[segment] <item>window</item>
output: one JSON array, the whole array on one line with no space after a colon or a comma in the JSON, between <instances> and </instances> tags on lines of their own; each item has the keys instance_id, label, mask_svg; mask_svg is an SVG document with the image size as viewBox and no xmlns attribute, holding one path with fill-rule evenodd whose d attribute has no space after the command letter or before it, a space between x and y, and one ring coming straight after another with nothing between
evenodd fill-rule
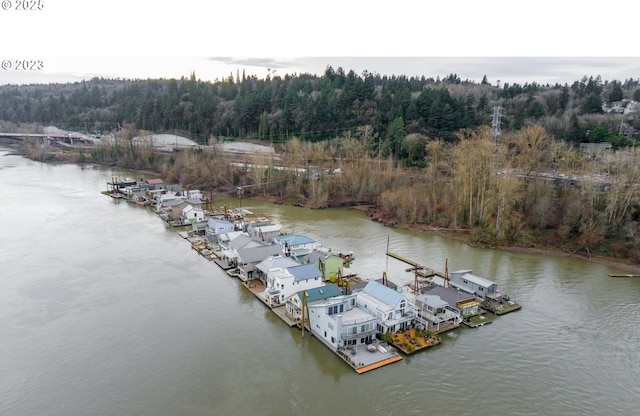
<instances>
[{"instance_id":1,"label":"window","mask_svg":"<svg viewBox=\"0 0 640 416\"><path fill-rule=\"evenodd\" d=\"M480 291L484 291L484 288L483 287L479 287L479 288Z\"/></svg>"},{"instance_id":2,"label":"window","mask_svg":"<svg viewBox=\"0 0 640 416\"><path fill-rule=\"evenodd\" d=\"M332 323L330 321L328 324L328 328L332 330L334 330L334 327Z\"/></svg>"}]
</instances>

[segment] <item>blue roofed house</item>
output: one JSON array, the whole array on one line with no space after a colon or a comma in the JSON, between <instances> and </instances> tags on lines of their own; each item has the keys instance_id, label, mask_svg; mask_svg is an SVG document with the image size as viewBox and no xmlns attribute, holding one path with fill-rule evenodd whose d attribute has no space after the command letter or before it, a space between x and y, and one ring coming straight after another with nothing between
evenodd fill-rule
<instances>
[{"instance_id":1,"label":"blue roofed house","mask_svg":"<svg viewBox=\"0 0 640 416\"><path fill-rule=\"evenodd\" d=\"M382 284L373 280L368 282L366 286L361 291L357 292L357 306L366 311L377 319L377 332L382 333L393 333L411 328L413 320L415 316L414 310L415 306L411 304L405 295Z\"/></svg>"},{"instance_id":2,"label":"blue roofed house","mask_svg":"<svg viewBox=\"0 0 640 416\"><path fill-rule=\"evenodd\" d=\"M279 243L283 248L285 256L294 258L300 262L300 259L306 255L310 254L316 248L316 241L306 236L297 234L291 234L287 235L282 235L275 237L275 241Z\"/></svg>"},{"instance_id":3,"label":"blue roofed house","mask_svg":"<svg viewBox=\"0 0 640 416\"><path fill-rule=\"evenodd\" d=\"M267 278L267 285L262 295L267 304L271 307L281 306L285 305L285 299L298 291L311 289L317 287L321 287L325 285L322 277L322 273L315 264L299 264L285 269L279 268L274 268L269 270Z\"/></svg>"},{"instance_id":4,"label":"blue roofed house","mask_svg":"<svg viewBox=\"0 0 640 416\"><path fill-rule=\"evenodd\" d=\"M290 296L286 300L286 308L285 312L288 317L294 321L297 322L301 321L302 317L303 301L308 306L316 304L330 298L342 295L342 292L337 284L331 284L297 292Z\"/></svg>"}]
</instances>

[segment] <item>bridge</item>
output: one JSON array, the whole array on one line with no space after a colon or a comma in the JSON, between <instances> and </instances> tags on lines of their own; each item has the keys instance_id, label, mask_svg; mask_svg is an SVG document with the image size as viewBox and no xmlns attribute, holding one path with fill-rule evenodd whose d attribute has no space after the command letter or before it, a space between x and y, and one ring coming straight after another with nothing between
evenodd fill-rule
<instances>
[{"instance_id":1,"label":"bridge","mask_svg":"<svg viewBox=\"0 0 640 416\"><path fill-rule=\"evenodd\" d=\"M52 134L36 133L22 133L0 132L0 139L5 139L14 140L20 142L29 139L38 139L44 142L65 147L78 147L93 146L97 143L93 137L76 133L60 133L60 132Z\"/></svg>"}]
</instances>

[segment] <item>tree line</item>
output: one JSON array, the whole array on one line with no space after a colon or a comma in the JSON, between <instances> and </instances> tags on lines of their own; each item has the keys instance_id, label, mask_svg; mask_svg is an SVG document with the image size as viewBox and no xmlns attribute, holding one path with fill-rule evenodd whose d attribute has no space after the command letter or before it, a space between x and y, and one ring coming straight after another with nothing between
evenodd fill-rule
<instances>
[{"instance_id":1,"label":"tree line","mask_svg":"<svg viewBox=\"0 0 640 416\"><path fill-rule=\"evenodd\" d=\"M311 141L327 140L368 125L374 130L376 151L412 163L420 157L401 145L404 135L413 134L455 142L457 131L491 124L494 107L503 107L501 126L504 131L517 131L533 123L543 125L555 138L570 142L607 141L622 148L632 142L632 134L621 134L621 119L604 113L604 107L625 100L640 100L638 80L604 81L599 77L584 77L570 85L508 84L493 86L484 78L480 83L460 79L455 73L442 78L408 77L403 75L383 76L365 71L361 74L329 66L322 75L298 74L260 78L237 74L215 82L199 81L194 74L178 79L120 80L98 78L76 83L0 87L0 120L16 123L37 122L74 130L106 132L131 124L137 129L184 132L203 145L220 138L242 138L282 144L293 137ZM640 117L622 120L634 131L640 129Z\"/></svg>"},{"instance_id":2,"label":"tree line","mask_svg":"<svg viewBox=\"0 0 640 416\"><path fill-rule=\"evenodd\" d=\"M605 108L640 97L637 80L603 82L599 77L584 78L570 85L506 84L497 88L484 79L480 84L461 80L454 74L442 79L383 77L370 73L358 74L328 67L322 77L308 74L260 79L238 75L212 84L194 79L133 81L96 79L76 84L0 87L0 113L6 128L24 122L55 123L61 127L98 131L117 124L119 141L105 143L88 152L79 152L77 160L155 171L167 181L214 192L248 184L246 196L258 195L282 202L318 208L363 203L375 206L374 216L389 223L466 233L476 244L559 248L569 252L606 255L640 261L639 163L633 130L639 118L613 112L605 114ZM267 141L276 147L280 159L264 158L244 167L233 165L219 150L194 149L167 155L158 154L148 142L136 140L143 130L184 130L204 144L225 136ZM503 108L504 119L499 137L490 127L494 106ZM607 142L614 146L609 151L583 152L577 144ZM42 158L52 157L41 144L26 142L25 151ZM631 127L622 135L621 125Z\"/></svg>"}]
</instances>

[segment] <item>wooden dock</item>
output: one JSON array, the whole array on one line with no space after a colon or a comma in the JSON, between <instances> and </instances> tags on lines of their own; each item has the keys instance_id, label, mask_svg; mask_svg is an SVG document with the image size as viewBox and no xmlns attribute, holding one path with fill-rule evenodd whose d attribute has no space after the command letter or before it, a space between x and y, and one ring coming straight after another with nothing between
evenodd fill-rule
<instances>
[{"instance_id":1,"label":"wooden dock","mask_svg":"<svg viewBox=\"0 0 640 416\"><path fill-rule=\"evenodd\" d=\"M437 271L429 267L420 264L397 254L389 251L387 251L386 254L388 256L396 259L412 266L414 268L409 270L417 270L419 275L423 277L439 276L444 279L445 275L443 272Z\"/></svg>"},{"instance_id":2,"label":"wooden dock","mask_svg":"<svg viewBox=\"0 0 640 416\"><path fill-rule=\"evenodd\" d=\"M399 354L395 356L391 357L384 360L380 361L361 367L355 369L356 373L360 374L371 371L376 369L401 360L404 359Z\"/></svg>"}]
</instances>

